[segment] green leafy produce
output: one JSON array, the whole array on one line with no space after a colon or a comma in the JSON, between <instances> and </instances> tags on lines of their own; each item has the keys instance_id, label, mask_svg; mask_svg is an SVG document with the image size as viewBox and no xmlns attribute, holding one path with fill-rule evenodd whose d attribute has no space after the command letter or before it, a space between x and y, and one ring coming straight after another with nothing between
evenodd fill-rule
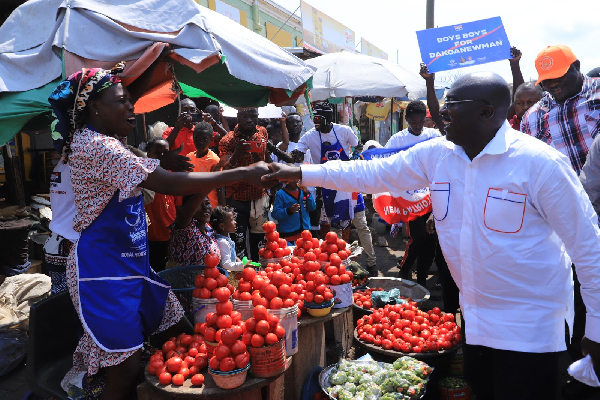
<instances>
[{"instance_id":1,"label":"green leafy produce","mask_svg":"<svg viewBox=\"0 0 600 400\"><path fill-rule=\"evenodd\" d=\"M379 364L375 361L359 363L341 360L332 371L329 377L329 382L332 386L327 389L329 394L339 400L349 399L360 400L418 400L423 393L430 375L433 369L426 364L413 358L405 356L398 359L392 364Z\"/></svg>"}]
</instances>

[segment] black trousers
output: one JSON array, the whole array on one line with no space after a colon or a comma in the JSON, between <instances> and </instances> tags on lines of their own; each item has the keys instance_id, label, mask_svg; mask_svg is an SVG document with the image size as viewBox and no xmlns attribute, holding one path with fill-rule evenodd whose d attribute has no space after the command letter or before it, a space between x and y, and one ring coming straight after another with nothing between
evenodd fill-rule
<instances>
[{"instance_id":1,"label":"black trousers","mask_svg":"<svg viewBox=\"0 0 600 400\"><path fill-rule=\"evenodd\" d=\"M545 353L532 353L493 349L483 346L465 344L463 349L465 377L479 400L555 400L557 393L558 371L561 352Z\"/></svg>"},{"instance_id":2,"label":"black trousers","mask_svg":"<svg viewBox=\"0 0 600 400\"><path fill-rule=\"evenodd\" d=\"M420 285L425 285L428 271L434 260L436 249L436 235L427 233L426 230L426 222L431 213L428 213L408 223L408 228L407 232L409 236L409 240L406 247L404 257L401 262L400 273L401 277L408 277L413 264L417 260L417 280Z\"/></svg>"},{"instance_id":3,"label":"black trousers","mask_svg":"<svg viewBox=\"0 0 600 400\"><path fill-rule=\"evenodd\" d=\"M168 251L169 241L149 241L149 262L154 271L157 272L164 271L166 263L168 259Z\"/></svg>"},{"instance_id":4,"label":"black trousers","mask_svg":"<svg viewBox=\"0 0 600 400\"><path fill-rule=\"evenodd\" d=\"M237 256L241 259L245 256L258 263L259 259L258 251L260 246L264 245L265 236L264 234L254 233L250 232L251 201L238 201L230 199L226 199L226 204L234 209L237 214L236 223L237 221L237 227L236 232L232 236L235 243ZM250 245L249 250L247 247L247 237Z\"/></svg>"},{"instance_id":5,"label":"black trousers","mask_svg":"<svg viewBox=\"0 0 600 400\"><path fill-rule=\"evenodd\" d=\"M567 352L574 362L584 357L581 352L581 341L585 333L586 317L586 308L581 295L581 285L578 279L574 265L572 265L574 284L574 318L573 335L570 341L567 341Z\"/></svg>"},{"instance_id":6,"label":"black trousers","mask_svg":"<svg viewBox=\"0 0 600 400\"><path fill-rule=\"evenodd\" d=\"M442 285L442 298L444 305L444 312L454 314L459 307L459 290L451 275L444 257L436 233L436 245L435 260L438 270L440 281Z\"/></svg>"}]
</instances>

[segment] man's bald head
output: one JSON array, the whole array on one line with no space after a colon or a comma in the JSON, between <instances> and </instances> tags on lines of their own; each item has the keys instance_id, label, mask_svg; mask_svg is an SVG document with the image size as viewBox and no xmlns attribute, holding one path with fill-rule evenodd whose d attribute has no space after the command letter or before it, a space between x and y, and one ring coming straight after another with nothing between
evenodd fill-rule
<instances>
[{"instance_id":1,"label":"man's bald head","mask_svg":"<svg viewBox=\"0 0 600 400\"><path fill-rule=\"evenodd\" d=\"M456 80L447 93L445 103L440 112L445 125L446 139L456 144L463 147L468 156L473 159L495 135L506 120L506 115L512 99L508 85L504 79L498 75L490 72L477 72L465 75Z\"/></svg>"},{"instance_id":2,"label":"man's bald head","mask_svg":"<svg viewBox=\"0 0 600 400\"><path fill-rule=\"evenodd\" d=\"M494 108L494 120L504 121L506 114L511 103L511 95L509 87L507 83L500 75L490 72L474 72L462 76L456 80L452 86L452 90L456 93L460 93L462 97L472 99L479 99L486 103Z\"/></svg>"}]
</instances>

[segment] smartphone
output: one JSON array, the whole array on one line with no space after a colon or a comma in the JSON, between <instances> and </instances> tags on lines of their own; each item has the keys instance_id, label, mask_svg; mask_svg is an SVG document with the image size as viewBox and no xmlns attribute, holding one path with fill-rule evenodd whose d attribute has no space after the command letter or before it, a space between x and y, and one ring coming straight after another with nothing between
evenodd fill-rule
<instances>
[{"instance_id":1,"label":"smartphone","mask_svg":"<svg viewBox=\"0 0 600 400\"><path fill-rule=\"evenodd\" d=\"M263 141L247 141L246 144L247 142L250 146L250 148L249 152L252 153L259 153L263 152Z\"/></svg>"},{"instance_id":2,"label":"smartphone","mask_svg":"<svg viewBox=\"0 0 600 400\"><path fill-rule=\"evenodd\" d=\"M191 113L192 121L194 123L203 121L203 114L201 113Z\"/></svg>"}]
</instances>

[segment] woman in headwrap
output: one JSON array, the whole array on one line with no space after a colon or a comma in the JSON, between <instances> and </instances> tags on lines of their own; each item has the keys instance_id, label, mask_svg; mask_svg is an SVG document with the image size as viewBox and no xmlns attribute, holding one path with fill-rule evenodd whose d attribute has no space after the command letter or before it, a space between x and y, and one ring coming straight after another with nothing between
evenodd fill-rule
<instances>
[{"instance_id":1,"label":"woman in headwrap","mask_svg":"<svg viewBox=\"0 0 600 400\"><path fill-rule=\"evenodd\" d=\"M159 193L178 195L205 193L217 187L243 181L260 185L260 176L269 171L264 163L228 171L205 173L169 172L162 168L173 169L183 161L175 152L169 153L160 160L136 157L122 142L135 126L133 100L117 74L123 69L122 65L111 71L94 68L79 71L60 83L49 99L57 119L52 128L66 139L64 161L70 164L76 212L72 227L81 235L72 248L67 265L67 284L74 305L85 330L73 356L73 368L62 382L66 391L74 378L85 371L91 377L104 367L106 374L106 383L101 399L132 399L141 369L141 348L145 339L154 334L156 341L161 343L182 331L193 332L181 306L167 284L149 267L147 232L141 188L147 188ZM147 77L142 76L135 82L145 82Z\"/></svg>"}]
</instances>

